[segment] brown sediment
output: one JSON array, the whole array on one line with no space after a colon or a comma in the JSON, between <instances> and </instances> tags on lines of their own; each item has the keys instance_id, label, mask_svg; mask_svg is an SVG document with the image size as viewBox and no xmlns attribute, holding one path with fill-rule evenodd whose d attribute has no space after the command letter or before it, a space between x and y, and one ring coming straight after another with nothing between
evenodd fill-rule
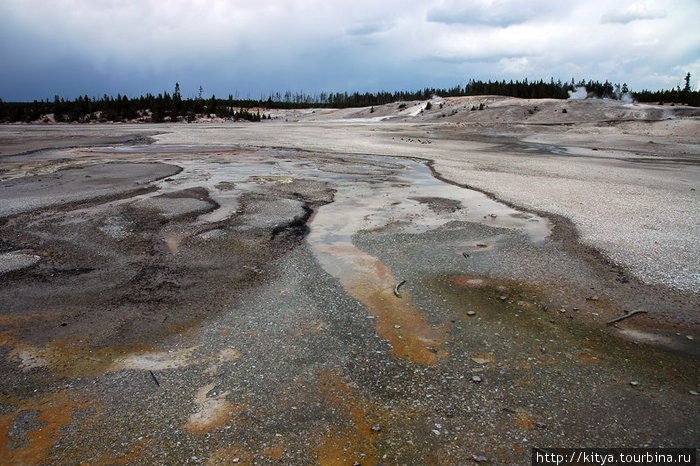
<instances>
[{"instance_id":1,"label":"brown sediment","mask_svg":"<svg viewBox=\"0 0 700 466\"><path fill-rule=\"evenodd\" d=\"M223 425L236 413L241 411L242 407L233 404L225 399L230 393L230 391L226 391L213 397L207 397L208 393L216 387L216 383L212 383L202 387L198 390L193 401L197 408L197 412L193 413L183 427L189 431L197 435L205 433Z\"/></svg>"},{"instance_id":2,"label":"brown sediment","mask_svg":"<svg viewBox=\"0 0 700 466\"><path fill-rule=\"evenodd\" d=\"M376 329L379 335L391 343L394 353L399 357L408 359L419 364L434 365L437 361L437 356L445 356L445 352L437 347L446 339L444 328L431 327L428 320L417 308L406 291L402 291L402 298L395 297L394 290L397 281L390 269L379 260L350 244L343 243L316 249L318 253L333 255L334 260L346 266L338 275L344 287L350 294L361 302L369 313L377 318Z\"/></svg>"},{"instance_id":3,"label":"brown sediment","mask_svg":"<svg viewBox=\"0 0 700 466\"><path fill-rule=\"evenodd\" d=\"M74 340L56 340L43 347L32 346L20 341L12 339L8 344L14 347L7 359L18 359L24 371L40 367L45 367L61 377L76 377L94 376L112 370L120 370L112 367L114 362L132 353L143 353L153 350L151 346L144 344L92 349L86 343Z\"/></svg>"},{"instance_id":4,"label":"brown sediment","mask_svg":"<svg viewBox=\"0 0 700 466\"><path fill-rule=\"evenodd\" d=\"M516 412L516 417L514 420L514 424L524 430L531 430L534 422L534 417L532 413L525 409L519 408Z\"/></svg>"},{"instance_id":5,"label":"brown sediment","mask_svg":"<svg viewBox=\"0 0 700 466\"><path fill-rule=\"evenodd\" d=\"M280 441L277 445L272 446L262 451L262 454L268 458L279 461L281 459L284 452L284 442Z\"/></svg>"},{"instance_id":6,"label":"brown sediment","mask_svg":"<svg viewBox=\"0 0 700 466\"><path fill-rule=\"evenodd\" d=\"M331 404L340 415L349 421L349 426L334 425L329 433L320 436L316 448L316 456L318 464L351 464L359 459L359 453L363 453L362 462L368 464L376 464L378 460L373 442L377 439L378 432L373 431L371 427L375 416L381 418L382 414L377 408L355 392L351 386L338 374L331 372L323 372L321 376L321 391L325 401Z\"/></svg>"},{"instance_id":7,"label":"brown sediment","mask_svg":"<svg viewBox=\"0 0 700 466\"><path fill-rule=\"evenodd\" d=\"M212 453L206 463L211 466L219 466L235 464L240 465L244 465L253 464L255 460L255 455L246 449L235 444L222 448L221 448Z\"/></svg>"},{"instance_id":8,"label":"brown sediment","mask_svg":"<svg viewBox=\"0 0 700 466\"><path fill-rule=\"evenodd\" d=\"M605 362L598 353L590 351L583 351L577 354L577 359L582 362L597 364L604 364Z\"/></svg>"},{"instance_id":9,"label":"brown sediment","mask_svg":"<svg viewBox=\"0 0 700 466\"><path fill-rule=\"evenodd\" d=\"M95 402L91 400L86 400L82 394L72 391L64 391L57 393L51 393L24 401L17 402L18 409L14 413L0 416L0 463L7 464L37 464L50 459L48 455L52 446L60 437L61 429L71 421L73 411L77 409L85 409L91 406L95 406ZM10 441L9 430L13 424L15 416L24 410L33 410L41 412L34 422L41 426L25 434L27 445L14 449L7 448Z\"/></svg>"}]
</instances>

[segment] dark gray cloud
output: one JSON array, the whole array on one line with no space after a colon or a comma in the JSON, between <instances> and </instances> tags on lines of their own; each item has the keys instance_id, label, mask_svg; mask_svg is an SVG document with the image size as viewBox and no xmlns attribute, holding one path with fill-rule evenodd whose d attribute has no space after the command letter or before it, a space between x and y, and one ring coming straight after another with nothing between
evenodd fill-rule
<instances>
[{"instance_id":1,"label":"dark gray cloud","mask_svg":"<svg viewBox=\"0 0 700 466\"><path fill-rule=\"evenodd\" d=\"M457 24L495 26L504 27L523 23L535 19L541 19L550 15L555 11L563 9L567 2L556 2L536 0L483 0L469 1L445 0L428 11L426 17L428 21L447 24Z\"/></svg>"},{"instance_id":2,"label":"dark gray cloud","mask_svg":"<svg viewBox=\"0 0 700 466\"><path fill-rule=\"evenodd\" d=\"M184 95L195 95L201 84L207 94L259 97L273 91L366 91L422 88L427 86L450 87L467 79L584 78L626 81L634 88L672 87L688 72L700 77L700 33L694 22L700 15L700 3L695 0L673 0L664 17L649 3L630 0L619 0L612 11L607 0L468 0L389 0L377 1L275 0L123 0L118 2L91 0L0 0L0 99L25 100L52 98L55 93L72 99L80 95L124 94L133 95L170 91L178 80Z\"/></svg>"}]
</instances>

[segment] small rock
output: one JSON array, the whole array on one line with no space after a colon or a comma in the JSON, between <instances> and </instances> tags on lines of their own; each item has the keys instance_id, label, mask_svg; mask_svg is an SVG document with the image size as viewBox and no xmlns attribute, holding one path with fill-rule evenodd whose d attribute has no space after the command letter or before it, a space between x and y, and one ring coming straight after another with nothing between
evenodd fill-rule
<instances>
[{"instance_id":1,"label":"small rock","mask_svg":"<svg viewBox=\"0 0 700 466\"><path fill-rule=\"evenodd\" d=\"M600 298L596 295L594 295L587 297L586 300L593 301L598 301L599 299Z\"/></svg>"},{"instance_id":2,"label":"small rock","mask_svg":"<svg viewBox=\"0 0 700 466\"><path fill-rule=\"evenodd\" d=\"M435 427L439 429L443 427L442 426L440 423L435 423L435 425L434 423Z\"/></svg>"},{"instance_id":3,"label":"small rock","mask_svg":"<svg viewBox=\"0 0 700 466\"><path fill-rule=\"evenodd\" d=\"M578 312L580 309L576 307L574 307L573 310L574 312Z\"/></svg>"},{"instance_id":4,"label":"small rock","mask_svg":"<svg viewBox=\"0 0 700 466\"><path fill-rule=\"evenodd\" d=\"M237 458L233 458L232 461L234 463L238 463L240 460L240 458L236 457Z\"/></svg>"},{"instance_id":5,"label":"small rock","mask_svg":"<svg viewBox=\"0 0 700 466\"><path fill-rule=\"evenodd\" d=\"M508 299L507 296L501 296L498 298L502 301L504 301Z\"/></svg>"},{"instance_id":6,"label":"small rock","mask_svg":"<svg viewBox=\"0 0 700 466\"><path fill-rule=\"evenodd\" d=\"M433 429L432 431L435 435L439 436L440 435L440 431L436 429Z\"/></svg>"},{"instance_id":7,"label":"small rock","mask_svg":"<svg viewBox=\"0 0 700 466\"><path fill-rule=\"evenodd\" d=\"M354 463L353 461L353 466L361 466L361 463L357 461L355 461Z\"/></svg>"},{"instance_id":8,"label":"small rock","mask_svg":"<svg viewBox=\"0 0 700 466\"><path fill-rule=\"evenodd\" d=\"M474 316L476 314L475 311L468 311L466 314L469 316Z\"/></svg>"},{"instance_id":9,"label":"small rock","mask_svg":"<svg viewBox=\"0 0 700 466\"><path fill-rule=\"evenodd\" d=\"M542 353L546 353L546 349L547 348L543 347L540 349Z\"/></svg>"},{"instance_id":10,"label":"small rock","mask_svg":"<svg viewBox=\"0 0 700 466\"><path fill-rule=\"evenodd\" d=\"M488 462L488 460L486 457L478 455L473 455L472 458L475 462L480 463L484 462Z\"/></svg>"},{"instance_id":11,"label":"small rock","mask_svg":"<svg viewBox=\"0 0 700 466\"><path fill-rule=\"evenodd\" d=\"M535 424L538 428L543 429L544 429L548 426L545 423L541 422L536 422Z\"/></svg>"},{"instance_id":12,"label":"small rock","mask_svg":"<svg viewBox=\"0 0 700 466\"><path fill-rule=\"evenodd\" d=\"M485 248L489 246L488 245L484 243L477 243L476 246L481 248Z\"/></svg>"},{"instance_id":13,"label":"small rock","mask_svg":"<svg viewBox=\"0 0 700 466\"><path fill-rule=\"evenodd\" d=\"M698 394L698 392L694 390L689 390L689 393L694 396L697 396Z\"/></svg>"},{"instance_id":14,"label":"small rock","mask_svg":"<svg viewBox=\"0 0 700 466\"><path fill-rule=\"evenodd\" d=\"M401 327L402 326L397 324L395 325L394 326L395 329L400 329Z\"/></svg>"},{"instance_id":15,"label":"small rock","mask_svg":"<svg viewBox=\"0 0 700 466\"><path fill-rule=\"evenodd\" d=\"M543 309L545 312L548 311L549 307L548 305L544 305L543 308Z\"/></svg>"},{"instance_id":16,"label":"small rock","mask_svg":"<svg viewBox=\"0 0 700 466\"><path fill-rule=\"evenodd\" d=\"M693 340L693 336L689 335L688 336L687 334L686 339L690 340Z\"/></svg>"},{"instance_id":17,"label":"small rock","mask_svg":"<svg viewBox=\"0 0 700 466\"><path fill-rule=\"evenodd\" d=\"M481 377L474 375L471 380L475 383L479 383L483 381L482 380Z\"/></svg>"},{"instance_id":18,"label":"small rock","mask_svg":"<svg viewBox=\"0 0 700 466\"><path fill-rule=\"evenodd\" d=\"M565 308L561 308L559 312L561 313L565 313L566 311L566 309Z\"/></svg>"},{"instance_id":19,"label":"small rock","mask_svg":"<svg viewBox=\"0 0 700 466\"><path fill-rule=\"evenodd\" d=\"M635 387L639 385L639 382L637 381L631 381L630 384L631 386Z\"/></svg>"},{"instance_id":20,"label":"small rock","mask_svg":"<svg viewBox=\"0 0 700 466\"><path fill-rule=\"evenodd\" d=\"M376 424L371 427L371 429L372 431L377 432L381 431L381 429L380 425Z\"/></svg>"}]
</instances>

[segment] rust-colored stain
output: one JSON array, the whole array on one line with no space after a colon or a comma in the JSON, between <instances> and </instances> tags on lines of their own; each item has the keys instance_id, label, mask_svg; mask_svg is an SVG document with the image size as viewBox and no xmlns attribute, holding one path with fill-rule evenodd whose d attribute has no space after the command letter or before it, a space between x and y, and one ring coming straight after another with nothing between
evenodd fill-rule
<instances>
[{"instance_id":1,"label":"rust-colored stain","mask_svg":"<svg viewBox=\"0 0 700 466\"><path fill-rule=\"evenodd\" d=\"M284 453L284 442L279 442L278 444L263 450L262 454L267 457L274 460L280 460Z\"/></svg>"},{"instance_id":2,"label":"rust-colored stain","mask_svg":"<svg viewBox=\"0 0 700 466\"><path fill-rule=\"evenodd\" d=\"M32 346L26 343L14 340L9 343L14 347L7 358L19 361L21 367L25 371L40 367L45 367L61 377L85 377L98 375L109 370L116 370L111 367L114 361L131 353L145 352L151 350L150 346L144 344L94 349L90 348L87 343L71 339L66 340L57 340L41 347Z\"/></svg>"},{"instance_id":3,"label":"rust-colored stain","mask_svg":"<svg viewBox=\"0 0 700 466\"><path fill-rule=\"evenodd\" d=\"M604 361L599 354L589 351L581 351L577 356L579 360L586 363L599 364L604 364Z\"/></svg>"},{"instance_id":4,"label":"rust-colored stain","mask_svg":"<svg viewBox=\"0 0 700 466\"><path fill-rule=\"evenodd\" d=\"M493 284L490 280L476 276L472 276L460 275L451 278L450 281L452 284L465 288L477 288L489 286L493 286Z\"/></svg>"},{"instance_id":5,"label":"rust-colored stain","mask_svg":"<svg viewBox=\"0 0 700 466\"><path fill-rule=\"evenodd\" d=\"M530 370L531 368L531 364L525 361L517 361L517 363L518 369L523 370Z\"/></svg>"},{"instance_id":6,"label":"rust-colored stain","mask_svg":"<svg viewBox=\"0 0 700 466\"><path fill-rule=\"evenodd\" d=\"M239 412L243 409L226 400L226 396L230 394L230 391L225 391L209 398L208 394L217 386L214 382L198 389L193 402L197 408L197 411L191 415L186 423L183 427L193 433L199 435L210 431L225 424L235 413Z\"/></svg>"},{"instance_id":7,"label":"rust-colored stain","mask_svg":"<svg viewBox=\"0 0 700 466\"><path fill-rule=\"evenodd\" d=\"M534 423L534 418L531 412L527 410L523 409L518 409L516 412L516 416L513 422L517 426L524 430L531 430Z\"/></svg>"},{"instance_id":8,"label":"rust-colored stain","mask_svg":"<svg viewBox=\"0 0 700 466\"><path fill-rule=\"evenodd\" d=\"M249 465L254 463L256 456L244 448L234 444L228 447L220 448L210 455L206 465L212 466L237 465Z\"/></svg>"},{"instance_id":9,"label":"rust-colored stain","mask_svg":"<svg viewBox=\"0 0 700 466\"><path fill-rule=\"evenodd\" d=\"M45 313L37 313L18 315L0 315L0 326L15 326L26 323L30 321L39 319L44 320L49 319L53 319L64 314L57 312L49 312Z\"/></svg>"},{"instance_id":10,"label":"rust-colored stain","mask_svg":"<svg viewBox=\"0 0 700 466\"><path fill-rule=\"evenodd\" d=\"M398 357L405 358L419 364L432 365L436 363L438 356L445 356L445 351L437 347L446 339L445 329L432 327L425 316L418 310L405 289L400 289L401 299L393 294L397 281L391 270L378 259L349 244L343 243L317 249L319 253L331 255L335 263L343 265L333 272L340 280L345 289L354 297L360 301L369 313L376 317L376 329L379 335L391 343L394 352Z\"/></svg>"},{"instance_id":11,"label":"rust-colored stain","mask_svg":"<svg viewBox=\"0 0 700 466\"><path fill-rule=\"evenodd\" d=\"M73 391L64 391L57 393L51 393L29 400L17 402L18 408L14 413L0 416L0 464L36 464L50 459L49 454L51 447L60 437L61 429L71 421L73 411L77 409L84 409L95 404L94 401L86 400L80 394ZM35 410L41 412L35 420L39 427L28 432L25 436L27 445L11 450L8 445L10 441L9 431L17 414L25 410Z\"/></svg>"},{"instance_id":12,"label":"rust-colored stain","mask_svg":"<svg viewBox=\"0 0 700 466\"><path fill-rule=\"evenodd\" d=\"M330 432L317 438L316 456L318 463L323 465L340 464L350 464L361 459L362 464L376 464L378 460L373 443L379 433L372 431L371 425L373 417L381 414L374 406L362 397L339 375L331 372L323 372L321 376L321 391L325 401L331 404L341 416L347 418L349 422L344 425L333 425ZM364 456L360 458L359 454L363 452Z\"/></svg>"}]
</instances>

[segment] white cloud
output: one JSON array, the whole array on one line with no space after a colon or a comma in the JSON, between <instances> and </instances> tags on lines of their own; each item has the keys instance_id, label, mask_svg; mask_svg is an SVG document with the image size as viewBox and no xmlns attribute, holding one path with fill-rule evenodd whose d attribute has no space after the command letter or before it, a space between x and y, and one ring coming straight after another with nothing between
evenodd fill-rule
<instances>
[{"instance_id":1,"label":"white cloud","mask_svg":"<svg viewBox=\"0 0 700 466\"><path fill-rule=\"evenodd\" d=\"M634 3L626 8L609 11L601 17L601 23L604 24L614 23L625 24L639 20L649 20L666 18L667 16L666 11L662 9L651 8L644 4L640 3Z\"/></svg>"}]
</instances>

